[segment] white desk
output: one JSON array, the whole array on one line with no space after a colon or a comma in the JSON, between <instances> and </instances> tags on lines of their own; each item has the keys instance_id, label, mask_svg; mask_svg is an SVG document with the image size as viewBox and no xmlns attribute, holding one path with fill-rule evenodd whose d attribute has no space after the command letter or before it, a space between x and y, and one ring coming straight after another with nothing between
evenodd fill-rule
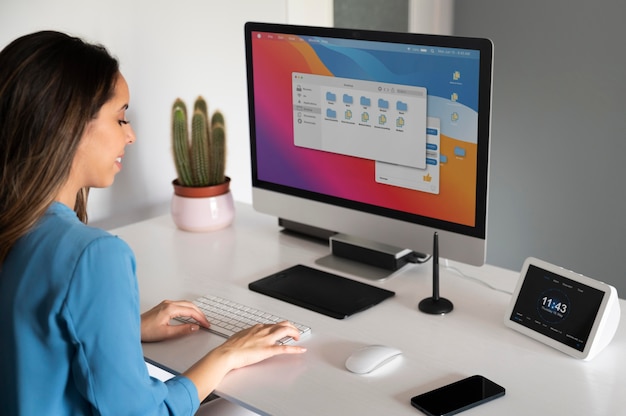
<instances>
[{"instance_id":1,"label":"white desk","mask_svg":"<svg viewBox=\"0 0 626 416\"><path fill-rule=\"evenodd\" d=\"M338 320L247 290L247 283L298 263L320 268L316 260L329 254L326 246L279 232L276 219L253 211L249 205L239 204L234 225L218 232L197 234L178 231L168 215L112 230L130 244L136 253L142 310L146 310L164 299L193 299L204 294L217 294L310 325L314 333L300 342L309 349L304 355L276 357L255 365L231 372L215 392L258 412L276 415L421 415L409 402L414 395L473 374L481 374L506 387L506 396L464 413L470 415L617 415L626 412L626 395L622 392L626 382L626 323L623 318L613 342L591 362L578 361L505 327L502 319L511 296L485 287L442 267L441 274L441 295L454 302L454 311L446 316L425 315L417 310L417 302L432 294L431 263L406 267L383 282L374 282L354 276L350 277L395 291L395 297L345 320ZM196 335L162 343L144 344L144 355L182 372L210 349L224 341L218 336L202 330ZM348 373L343 362L354 349L367 344L387 344L402 349L403 356L375 373L365 376ZM512 292L519 273L491 266L477 267L454 264L468 274ZM626 302L619 300L622 311L626 310Z\"/></svg>"}]
</instances>

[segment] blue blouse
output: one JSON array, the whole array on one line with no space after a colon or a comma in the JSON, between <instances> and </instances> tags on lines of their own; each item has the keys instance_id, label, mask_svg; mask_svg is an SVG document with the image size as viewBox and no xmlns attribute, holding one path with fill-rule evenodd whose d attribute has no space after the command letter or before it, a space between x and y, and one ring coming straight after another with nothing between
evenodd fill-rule
<instances>
[{"instance_id":1,"label":"blue blouse","mask_svg":"<svg viewBox=\"0 0 626 416\"><path fill-rule=\"evenodd\" d=\"M164 383L149 376L143 357L140 336L140 312L134 253L124 241L102 230L83 225L70 208L60 203L53 203L32 231L17 241L0 268L0 413L10 415L85 415L89 414L118 415L191 415L197 410L199 403L196 388L188 378L179 376Z\"/></svg>"}]
</instances>

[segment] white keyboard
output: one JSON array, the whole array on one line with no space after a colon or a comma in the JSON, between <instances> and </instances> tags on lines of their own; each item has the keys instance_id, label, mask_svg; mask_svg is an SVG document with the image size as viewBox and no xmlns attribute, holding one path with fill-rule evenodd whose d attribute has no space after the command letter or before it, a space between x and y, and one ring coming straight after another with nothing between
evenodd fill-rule
<instances>
[{"instance_id":1,"label":"white keyboard","mask_svg":"<svg viewBox=\"0 0 626 416\"><path fill-rule=\"evenodd\" d=\"M311 334L311 328L307 326L292 321L251 307L216 296L202 296L193 302L204 312L211 325L209 331L227 338L242 330L258 324L276 323L284 321L290 321L299 331L301 337ZM276 342L279 344L288 344L294 341L292 337L286 337ZM176 319L186 322L196 322L191 318L183 318Z\"/></svg>"}]
</instances>

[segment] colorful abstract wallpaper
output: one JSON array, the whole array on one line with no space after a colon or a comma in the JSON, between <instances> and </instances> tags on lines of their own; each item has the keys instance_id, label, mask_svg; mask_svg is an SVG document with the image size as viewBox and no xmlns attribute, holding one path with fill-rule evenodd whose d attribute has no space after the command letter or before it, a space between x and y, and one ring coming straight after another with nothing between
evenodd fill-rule
<instances>
[{"instance_id":1,"label":"colorful abstract wallpaper","mask_svg":"<svg viewBox=\"0 0 626 416\"><path fill-rule=\"evenodd\" d=\"M446 53L407 53L408 46L394 44L387 48L362 41L326 39L275 34L271 36L259 32L252 35L252 55L254 74L255 144L257 176L258 180L329 196L473 227L476 220L477 140L479 60L478 51L472 51L465 56L451 56ZM375 160L296 146L294 142L293 73L311 74L427 88L427 117L440 119L440 146L438 150L439 186L437 194L376 182L375 177Z\"/></svg>"}]
</instances>

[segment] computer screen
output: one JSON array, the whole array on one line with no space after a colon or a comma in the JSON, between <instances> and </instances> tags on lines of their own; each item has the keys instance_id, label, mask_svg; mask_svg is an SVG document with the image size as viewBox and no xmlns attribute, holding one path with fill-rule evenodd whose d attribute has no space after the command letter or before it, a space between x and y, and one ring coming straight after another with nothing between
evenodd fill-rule
<instances>
[{"instance_id":1,"label":"computer screen","mask_svg":"<svg viewBox=\"0 0 626 416\"><path fill-rule=\"evenodd\" d=\"M439 234L439 252L442 257L478 265L485 261L486 241L492 71L492 42L484 39L248 22L245 27L253 196L254 209L288 220L424 253L432 252L433 231Z\"/></svg>"}]
</instances>

